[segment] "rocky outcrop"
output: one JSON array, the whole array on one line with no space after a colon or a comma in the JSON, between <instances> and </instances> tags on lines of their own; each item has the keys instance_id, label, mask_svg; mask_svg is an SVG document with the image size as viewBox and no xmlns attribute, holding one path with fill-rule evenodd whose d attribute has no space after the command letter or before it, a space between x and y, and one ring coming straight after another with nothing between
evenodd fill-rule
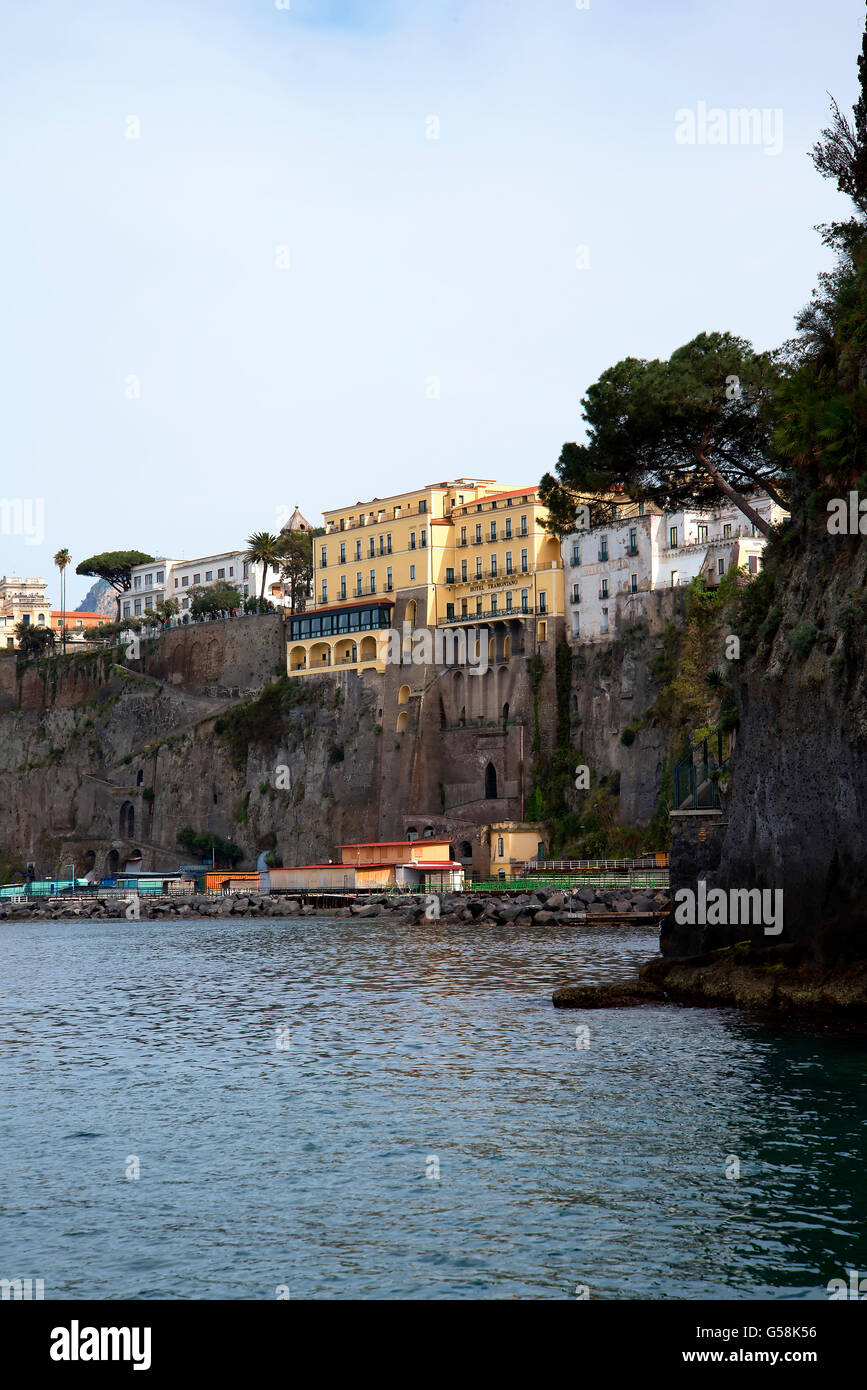
<instances>
[{"instance_id":1,"label":"rocky outcrop","mask_svg":"<svg viewBox=\"0 0 867 1390\"><path fill-rule=\"evenodd\" d=\"M735 670L735 690L740 720L719 842L704 843L700 868L693 837L686 835L672 847L672 884L694 883L699 870L710 887L783 890L783 942L805 946L820 970L867 957L867 655L864 632L867 619L867 548L860 537L829 535L820 520L770 547L754 600L742 608L740 624L741 658ZM671 919L664 926L662 946L668 956L726 947L747 936L755 949L769 945L762 926L708 925L697 943L695 929Z\"/></svg>"}]
</instances>

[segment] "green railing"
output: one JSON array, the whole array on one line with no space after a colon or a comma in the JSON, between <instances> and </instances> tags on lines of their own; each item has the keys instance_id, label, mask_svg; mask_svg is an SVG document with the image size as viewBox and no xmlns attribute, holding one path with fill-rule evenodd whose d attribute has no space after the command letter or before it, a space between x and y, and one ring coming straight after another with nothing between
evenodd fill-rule
<instances>
[{"instance_id":1,"label":"green railing","mask_svg":"<svg viewBox=\"0 0 867 1390\"><path fill-rule=\"evenodd\" d=\"M693 747L687 757L675 765L673 773L673 810L693 810L720 809L719 780L728 778L731 749L731 735L718 731Z\"/></svg>"}]
</instances>

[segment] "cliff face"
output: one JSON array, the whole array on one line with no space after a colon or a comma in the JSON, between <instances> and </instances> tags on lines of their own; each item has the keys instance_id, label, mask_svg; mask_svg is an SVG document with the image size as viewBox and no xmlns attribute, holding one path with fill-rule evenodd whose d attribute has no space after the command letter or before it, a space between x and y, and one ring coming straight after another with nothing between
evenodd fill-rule
<instances>
[{"instance_id":1,"label":"cliff face","mask_svg":"<svg viewBox=\"0 0 867 1390\"><path fill-rule=\"evenodd\" d=\"M720 826L697 847L685 832L682 851L672 850L673 887L701 868L711 887L783 890L783 932L771 942L760 927L707 926L700 934L667 922L662 947L671 955L716 948L751 937L754 945L797 943L825 962L867 957L867 673L864 632L867 615L867 549L859 537L829 536L821 520L770 549L754 602L741 609L741 661L734 677L740 720L730 785Z\"/></svg>"},{"instance_id":2,"label":"cliff face","mask_svg":"<svg viewBox=\"0 0 867 1390\"><path fill-rule=\"evenodd\" d=\"M335 671L290 680L284 676L285 648L280 616L267 615L173 630L132 658L104 650L29 663L0 659L0 872L19 874L28 860L46 875L69 863L109 875L140 850L144 868L170 868L191 855L178 844L178 831L188 828L237 843L249 868L262 850L275 850L287 864L328 860L338 843L431 834L451 840L455 856L478 869L488 869L486 825L519 817L531 772L536 714L539 757L551 748L551 733L543 712L554 705L553 636L536 652L534 623L513 625L513 654L479 675L418 665L388 667L382 676ZM537 654L542 670L533 676Z\"/></svg>"}]
</instances>

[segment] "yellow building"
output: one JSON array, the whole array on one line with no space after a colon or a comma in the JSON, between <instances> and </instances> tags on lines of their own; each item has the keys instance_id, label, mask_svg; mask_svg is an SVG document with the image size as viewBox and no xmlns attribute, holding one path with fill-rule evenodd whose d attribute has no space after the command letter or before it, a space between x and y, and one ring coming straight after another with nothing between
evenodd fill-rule
<instances>
[{"instance_id":1,"label":"yellow building","mask_svg":"<svg viewBox=\"0 0 867 1390\"><path fill-rule=\"evenodd\" d=\"M385 671L389 632L423 627L470 626L495 618L537 619L537 640L547 640L548 618L564 614L563 575L559 542L542 529L543 510L535 488L505 490L493 480L464 478L324 512L326 534L314 540L314 606L289 620L288 669L290 676L332 668Z\"/></svg>"},{"instance_id":2,"label":"yellow building","mask_svg":"<svg viewBox=\"0 0 867 1390\"><path fill-rule=\"evenodd\" d=\"M547 856L547 849L544 828L541 824L529 823L503 822L490 825L490 878L512 879L518 875L527 861Z\"/></svg>"},{"instance_id":3,"label":"yellow building","mask_svg":"<svg viewBox=\"0 0 867 1390\"><path fill-rule=\"evenodd\" d=\"M14 628L19 621L35 626L49 626L51 617L50 604L46 596L46 580L42 578L24 578L3 576L0 580L0 642L5 648L12 649L16 647Z\"/></svg>"}]
</instances>

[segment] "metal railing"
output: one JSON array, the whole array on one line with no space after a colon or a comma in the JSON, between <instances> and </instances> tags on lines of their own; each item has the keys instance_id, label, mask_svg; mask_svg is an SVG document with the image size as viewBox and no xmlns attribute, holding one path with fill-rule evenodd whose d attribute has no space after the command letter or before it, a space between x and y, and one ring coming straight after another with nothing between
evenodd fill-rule
<instances>
[{"instance_id":1,"label":"metal railing","mask_svg":"<svg viewBox=\"0 0 867 1390\"><path fill-rule=\"evenodd\" d=\"M721 809L720 790L720 780L725 784L728 776L732 742L731 734L718 731L693 747L688 756L675 765L673 772L673 810L686 810Z\"/></svg>"}]
</instances>

